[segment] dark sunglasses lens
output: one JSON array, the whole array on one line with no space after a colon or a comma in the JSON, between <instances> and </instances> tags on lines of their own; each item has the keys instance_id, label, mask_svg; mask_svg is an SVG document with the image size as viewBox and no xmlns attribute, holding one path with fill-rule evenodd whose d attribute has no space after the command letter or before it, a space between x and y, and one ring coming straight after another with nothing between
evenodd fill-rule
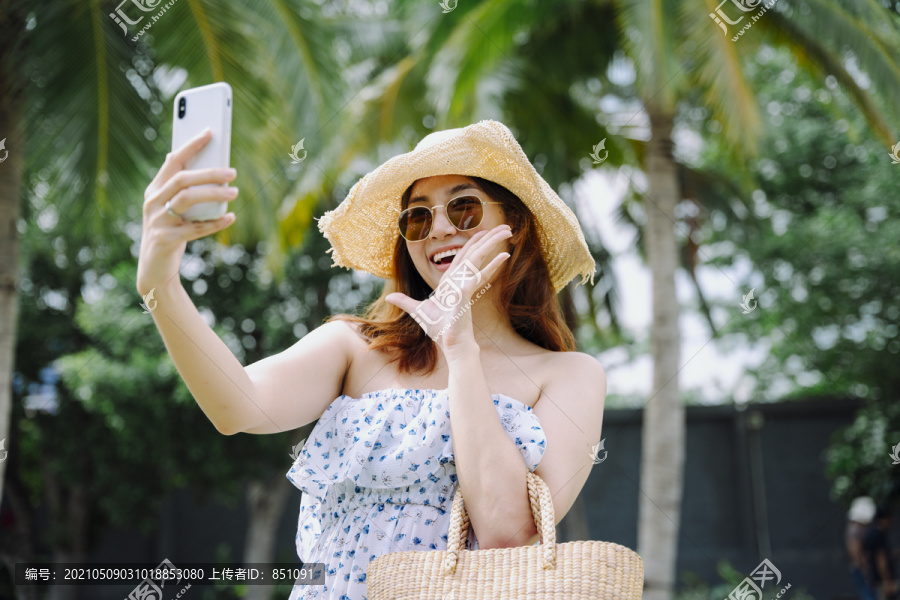
<instances>
[{"instance_id":1,"label":"dark sunglasses lens","mask_svg":"<svg viewBox=\"0 0 900 600\"><path fill-rule=\"evenodd\" d=\"M450 222L460 230L468 230L477 227L481 222L483 215L483 209L481 201L475 197L460 197L451 201L447 206L447 212Z\"/></svg>"},{"instance_id":2,"label":"dark sunglasses lens","mask_svg":"<svg viewBox=\"0 0 900 600\"><path fill-rule=\"evenodd\" d=\"M430 231L432 219L431 211L423 207L415 207L402 212L399 222L400 231L404 238L410 241L419 241L425 239Z\"/></svg>"}]
</instances>

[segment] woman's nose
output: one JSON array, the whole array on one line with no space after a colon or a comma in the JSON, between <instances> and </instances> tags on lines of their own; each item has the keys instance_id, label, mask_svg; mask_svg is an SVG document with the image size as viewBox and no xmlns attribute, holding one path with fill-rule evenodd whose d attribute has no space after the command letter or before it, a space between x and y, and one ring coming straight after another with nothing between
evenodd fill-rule
<instances>
[{"instance_id":1,"label":"woman's nose","mask_svg":"<svg viewBox=\"0 0 900 600\"><path fill-rule=\"evenodd\" d=\"M438 239L455 233L456 229L448 218L445 207L437 207L433 212L433 222L430 234L433 238Z\"/></svg>"}]
</instances>

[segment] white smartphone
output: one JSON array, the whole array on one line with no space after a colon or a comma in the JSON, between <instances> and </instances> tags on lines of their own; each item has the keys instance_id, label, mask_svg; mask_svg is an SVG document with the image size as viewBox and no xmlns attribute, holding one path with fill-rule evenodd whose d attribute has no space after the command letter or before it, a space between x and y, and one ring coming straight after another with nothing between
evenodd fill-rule
<instances>
[{"instance_id":1,"label":"white smartphone","mask_svg":"<svg viewBox=\"0 0 900 600\"><path fill-rule=\"evenodd\" d=\"M172 138L172 152L209 127L212 134L210 139L204 147L186 163L185 169L225 168L230 166L230 147L232 120L232 88L227 82L216 83L182 91L177 94L174 100ZM219 219L227 213L227 202L221 201L197 203L183 213L183 219L190 221L203 221ZM204 184L200 187L211 185L220 185L227 186L227 184Z\"/></svg>"}]
</instances>

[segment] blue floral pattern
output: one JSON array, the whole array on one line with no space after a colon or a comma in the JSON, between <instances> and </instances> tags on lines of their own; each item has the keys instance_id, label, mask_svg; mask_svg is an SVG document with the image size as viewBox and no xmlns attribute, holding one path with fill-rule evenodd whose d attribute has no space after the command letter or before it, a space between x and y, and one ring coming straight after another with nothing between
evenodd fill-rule
<instances>
[{"instance_id":1,"label":"blue floral pattern","mask_svg":"<svg viewBox=\"0 0 900 600\"><path fill-rule=\"evenodd\" d=\"M325 563L325 585L295 585L289 600L366 600L366 568L373 558L387 553L412 550L446 550L452 500L458 486L451 435L448 389L390 389L366 393L355 399L342 394L324 411L286 477L303 492L296 536L297 556L305 563ZM505 431L521 452L529 470L534 471L544 454L546 438L537 416L527 404L501 394L493 394L493 401ZM470 527L466 548L478 549L477 541Z\"/></svg>"}]
</instances>

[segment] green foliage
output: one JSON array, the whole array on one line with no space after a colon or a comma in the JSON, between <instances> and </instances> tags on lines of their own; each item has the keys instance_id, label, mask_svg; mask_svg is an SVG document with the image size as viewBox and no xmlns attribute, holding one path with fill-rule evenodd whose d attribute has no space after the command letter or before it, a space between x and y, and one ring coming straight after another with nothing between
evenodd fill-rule
<instances>
[{"instance_id":1,"label":"green foliage","mask_svg":"<svg viewBox=\"0 0 900 600\"><path fill-rule=\"evenodd\" d=\"M825 455L826 473L832 481L832 496L848 506L854 497L869 495L878 503L888 503L895 501L900 490L900 475L890 457L892 447L900 442L898 427L900 423L900 404L894 402L871 402L859 411L851 425L833 434L831 443Z\"/></svg>"},{"instance_id":2,"label":"green foliage","mask_svg":"<svg viewBox=\"0 0 900 600\"><path fill-rule=\"evenodd\" d=\"M738 222L712 235L723 265L747 257L759 272L742 283L742 289L756 288L760 309L733 326L753 339L768 337L773 341L772 353L759 371L764 383L771 385L783 376L802 389L822 380L833 393L880 399L897 387L899 372L890 368L900 350L897 332L900 321L900 257L895 240L900 238L900 185L888 159L888 150L869 135L854 143L847 134L850 126L865 132L865 124L858 116L853 122L831 120L831 103L847 103L847 99L834 89L819 89L783 56L769 52L762 53L754 69L762 102L767 108L769 121L763 156L749 166L758 179L758 187L750 196L758 227L747 228ZM709 156L712 161L717 149L711 147Z\"/></svg>"},{"instance_id":3,"label":"green foliage","mask_svg":"<svg viewBox=\"0 0 900 600\"><path fill-rule=\"evenodd\" d=\"M728 560L721 560L717 565L717 572L722 581L721 583L708 583L695 573L687 572L682 575L683 586L675 596L676 600L720 600L727 597L748 574L739 572ZM790 583L790 578L784 575L779 587L773 587L771 581L763 591L764 597L774 598L775 594ZM815 600L805 590L805 586L796 589L792 584L788 592L791 598L798 600Z\"/></svg>"},{"instance_id":4,"label":"green foliage","mask_svg":"<svg viewBox=\"0 0 900 600\"><path fill-rule=\"evenodd\" d=\"M745 259L751 261L755 271L738 285L743 294L755 287L760 309L732 320L729 330L742 339L770 344L768 356L756 371L761 396L804 397L823 395L865 398L868 402L851 427L835 434L828 456L828 473L834 480L833 495L847 506L854 496L865 493L883 500L900 491L900 472L890 469L890 445L900 442L900 413L896 410L900 373L896 368L900 346L900 249L900 180L886 148L867 128L864 120L853 112L852 102L829 81L821 89L801 71L787 54L764 50L750 68L768 121L762 156L748 165L759 183L750 195L756 224L712 214L711 245L718 264L735 264ZM717 166L717 149L711 146L705 156L709 164ZM851 115L834 121L834 112Z\"/></svg>"}]
</instances>

